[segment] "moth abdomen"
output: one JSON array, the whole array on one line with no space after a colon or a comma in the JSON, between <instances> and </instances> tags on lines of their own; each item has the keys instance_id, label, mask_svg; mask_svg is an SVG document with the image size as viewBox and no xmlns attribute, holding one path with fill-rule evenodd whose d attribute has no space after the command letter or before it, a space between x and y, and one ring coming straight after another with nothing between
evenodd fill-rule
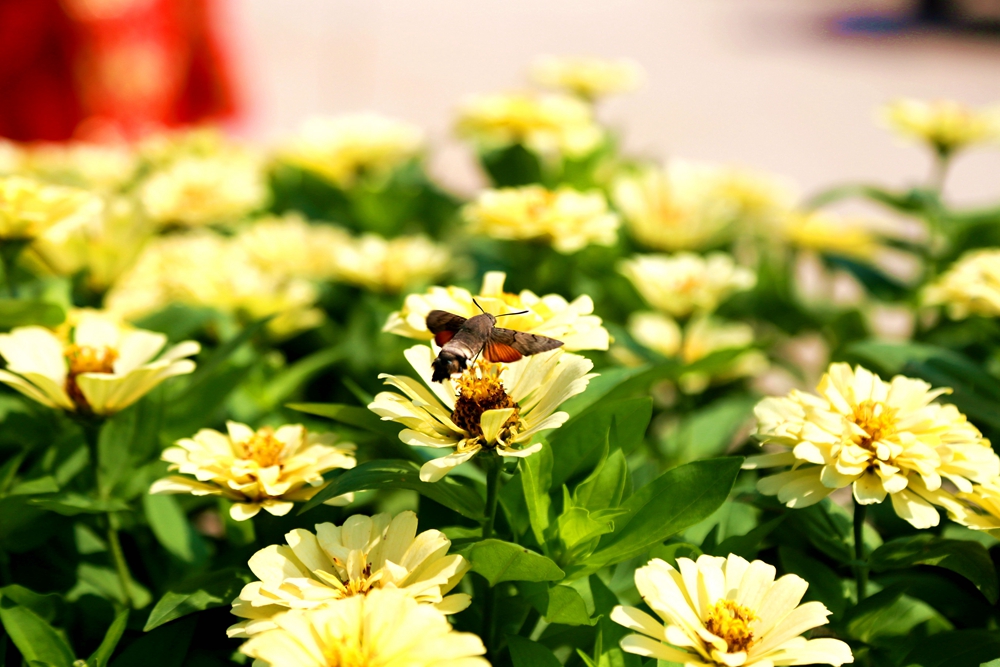
<instances>
[{"instance_id":1,"label":"moth abdomen","mask_svg":"<svg viewBox=\"0 0 1000 667\"><path fill-rule=\"evenodd\" d=\"M453 375L464 371L468 362L468 358L464 355L459 355L446 350L442 350L432 363L433 372L432 381L437 382L441 382L447 379Z\"/></svg>"}]
</instances>

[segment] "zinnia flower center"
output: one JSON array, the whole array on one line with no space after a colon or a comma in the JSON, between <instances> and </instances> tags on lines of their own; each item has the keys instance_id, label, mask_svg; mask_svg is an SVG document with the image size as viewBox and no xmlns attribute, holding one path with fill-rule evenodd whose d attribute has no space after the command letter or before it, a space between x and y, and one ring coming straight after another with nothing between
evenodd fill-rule
<instances>
[{"instance_id":1,"label":"zinnia flower center","mask_svg":"<svg viewBox=\"0 0 1000 667\"><path fill-rule=\"evenodd\" d=\"M65 390L75 405L86 410L91 409L77 383L76 377L84 373L91 373L112 374L114 370L113 366L119 355L116 349L109 346L95 346L71 344L65 348L64 353L68 366L68 371L65 383Z\"/></svg>"},{"instance_id":2,"label":"zinnia flower center","mask_svg":"<svg viewBox=\"0 0 1000 667\"><path fill-rule=\"evenodd\" d=\"M705 623L706 629L713 634L725 641L730 653L748 650L754 641L753 633L750 627L750 623L757 620L757 616L748 608L728 599L718 601L709 611Z\"/></svg>"},{"instance_id":3,"label":"zinnia flower center","mask_svg":"<svg viewBox=\"0 0 1000 667\"><path fill-rule=\"evenodd\" d=\"M500 367L480 360L476 365L466 371L456 382L459 392L451 418L454 423L472 437L483 438L481 419L483 413L489 410L509 408L513 408L514 412L502 427L498 440L505 440L509 437L511 429L516 426L519 420L519 406L506 392L499 376Z\"/></svg>"},{"instance_id":4,"label":"zinnia flower center","mask_svg":"<svg viewBox=\"0 0 1000 667\"><path fill-rule=\"evenodd\" d=\"M866 400L854 407L851 420L867 433L867 437L863 437L858 444L867 449L872 450L875 443L896 433L896 409L887 406L883 403L870 400Z\"/></svg>"},{"instance_id":5,"label":"zinnia flower center","mask_svg":"<svg viewBox=\"0 0 1000 667\"><path fill-rule=\"evenodd\" d=\"M273 429L269 427L260 428L249 440L240 443L244 458L254 461L263 467L279 465L284 448L284 443L275 438Z\"/></svg>"}]
</instances>

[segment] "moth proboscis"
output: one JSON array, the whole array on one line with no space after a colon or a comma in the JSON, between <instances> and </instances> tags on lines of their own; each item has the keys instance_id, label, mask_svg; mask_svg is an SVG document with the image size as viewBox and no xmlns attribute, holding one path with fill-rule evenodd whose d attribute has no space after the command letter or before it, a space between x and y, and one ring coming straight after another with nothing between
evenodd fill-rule
<instances>
[{"instance_id":1,"label":"moth proboscis","mask_svg":"<svg viewBox=\"0 0 1000 667\"><path fill-rule=\"evenodd\" d=\"M432 364L433 370L432 381L441 382L455 374L460 373L481 353L489 362L513 362L530 355L554 349L563 345L562 341L548 337L494 326L498 317L520 314L527 312L508 313L495 316L486 312L474 301L483 312L468 319L443 310L432 310L426 318L427 327L435 336L435 341L442 348Z\"/></svg>"}]
</instances>

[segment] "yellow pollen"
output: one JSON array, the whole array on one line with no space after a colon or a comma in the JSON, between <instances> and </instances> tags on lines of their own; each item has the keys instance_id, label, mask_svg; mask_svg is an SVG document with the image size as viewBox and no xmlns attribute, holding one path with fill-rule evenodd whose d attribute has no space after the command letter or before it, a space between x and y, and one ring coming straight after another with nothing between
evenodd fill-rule
<instances>
[{"instance_id":1,"label":"yellow pollen","mask_svg":"<svg viewBox=\"0 0 1000 667\"><path fill-rule=\"evenodd\" d=\"M498 439L506 441L511 431L519 422L519 406L506 392L499 376L501 366L480 360L476 364L468 369L456 382L459 392L451 419L460 428L467 432L472 437L482 438L483 434L480 420L484 412L495 409L514 408L514 412L503 426Z\"/></svg>"},{"instance_id":2,"label":"yellow pollen","mask_svg":"<svg viewBox=\"0 0 1000 667\"><path fill-rule=\"evenodd\" d=\"M754 644L754 639L750 624L759 618L749 609L731 600L723 599L717 602L709 611L704 625L708 631L725 641L729 653L746 651Z\"/></svg>"},{"instance_id":3,"label":"yellow pollen","mask_svg":"<svg viewBox=\"0 0 1000 667\"><path fill-rule=\"evenodd\" d=\"M116 349L109 346L94 346L71 344L65 348L64 353L68 366L68 371L65 383L65 390L75 405L88 412L90 407L77 382L77 376L84 373L91 373L112 374L114 370L113 366L119 355Z\"/></svg>"},{"instance_id":4,"label":"yellow pollen","mask_svg":"<svg viewBox=\"0 0 1000 667\"><path fill-rule=\"evenodd\" d=\"M274 437L274 430L270 427L262 427L249 439L239 444L243 452L243 458L255 461L262 467L268 467L280 464L285 444Z\"/></svg>"},{"instance_id":5,"label":"yellow pollen","mask_svg":"<svg viewBox=\"0 0 1000 667\"><path fill-rule=\"evenodd\" d=\"M867 433L867 437L863 437L858 444L867 449L872 449L875 443L896 433L896 417L897 409L889 407L883 403L870 400L866 400L855 406L851 417L852 421Z\"/></svg>"}]
</instances>

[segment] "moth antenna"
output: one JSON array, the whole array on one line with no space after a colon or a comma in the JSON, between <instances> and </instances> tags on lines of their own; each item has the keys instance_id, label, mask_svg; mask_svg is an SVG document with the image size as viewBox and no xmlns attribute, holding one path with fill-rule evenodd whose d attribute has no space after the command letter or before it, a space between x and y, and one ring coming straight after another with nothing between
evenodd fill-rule
<instances>
[{"instance_id":1,"label":"moth antenna","mask_svg":"<svg viewBox=\"0 0 1000 667\"><path fill-rule=\"evenodd\" d=\"M474 304L479 308L481 312L485 314L486 312L481 306L474 298L473 300Z\"/></svg>"},{"instance_id":2,"label":"moth antenna","mask_svg":"<svg viewBox=\"0 0 1000 667\"><path fill-rule=\"evenodd\" d=\"M508 313L497 315L494 317L500 318L498 317L517 315L526 314L530 312L529 310L522 310L524 311L520 311Z\"/></svg>"}]
</instances>

